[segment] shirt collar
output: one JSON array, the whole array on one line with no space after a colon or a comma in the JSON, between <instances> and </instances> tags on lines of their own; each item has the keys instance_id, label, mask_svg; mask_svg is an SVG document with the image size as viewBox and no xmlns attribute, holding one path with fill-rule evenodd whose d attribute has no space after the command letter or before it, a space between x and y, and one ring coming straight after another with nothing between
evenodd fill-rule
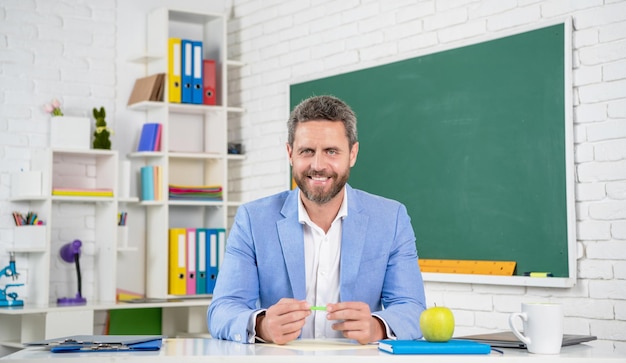
<instances>
[{"instance_id":1,"label":"shirt collar","mask_svg":"<svg viewBox=\"0 0 626 363\"><path fill-rule=\"evenodd\" d=\"M302 191L299 191L298 202L298 219L299 223L303 224L307 223L313 223L310 218L306 210L302 201ZM335 221L340 218L342 219L346 217L348 213L348 195L347 190L344 185L343 190L344 194L341 206L334 220Z\"/></svg>"}]
</instances>

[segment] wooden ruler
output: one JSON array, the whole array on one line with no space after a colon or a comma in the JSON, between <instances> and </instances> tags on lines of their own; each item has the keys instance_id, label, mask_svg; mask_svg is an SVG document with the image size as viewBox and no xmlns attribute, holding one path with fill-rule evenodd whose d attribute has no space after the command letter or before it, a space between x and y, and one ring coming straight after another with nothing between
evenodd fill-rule
<instances>
[{"instance_id":1,"label":"wooden ruler","mask_svg":"<svg viewBox=\"0 0 626 363\"><path fill-rule=\"evenodd\" d=\"M452 260L430 259L419 259L418 262L422 272L454 273L463 274L503 275L508 276L512 276L516 265L516 261L491 261L469 260Z\"/></svg>"}]
</instances>

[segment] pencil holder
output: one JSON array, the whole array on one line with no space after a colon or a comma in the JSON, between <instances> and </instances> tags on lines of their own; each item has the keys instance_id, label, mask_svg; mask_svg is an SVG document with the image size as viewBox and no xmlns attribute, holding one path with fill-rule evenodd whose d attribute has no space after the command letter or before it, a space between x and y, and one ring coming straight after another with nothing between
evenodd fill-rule
<instances>
[{"instance_id":1,"label":"pencil holder","mask_svg":"<svg viewBox=\"0 0 626 363\"><path fill-rule=\"evenodd\" d=\"M46 240L46 225L26 225L24 226L18 226L14 228L14 247L19 248L44 248Z\"/></svg>"}]
</instances>

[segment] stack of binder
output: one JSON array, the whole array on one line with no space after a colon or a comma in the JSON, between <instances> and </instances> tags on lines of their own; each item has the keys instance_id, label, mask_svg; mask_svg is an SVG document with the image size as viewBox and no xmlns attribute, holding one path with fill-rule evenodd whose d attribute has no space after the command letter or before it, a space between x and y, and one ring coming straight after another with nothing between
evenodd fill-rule
<instances>
[{"instance_id":1,"label":"stack of binder","mask_svg":"<svg viewBox=\"0 0 626 363\"><path fill-rule=\"evenodd\" d=\"M216 105L216 89L215 60L203 59L203 44L201 41L177 38L169 38L168 43L168 100L172 103L180 103Z\"/></svg>"},{"instance_id":2,"label":"stack of binder","mask_svg":"<svg viewBox=\"0 0 626 363\"><path fill-rule=\"evenodd\" d=\"M221 228L170 228L169 233L169 270L168 293L172 295L212 294L214 289L221 262L223 257L225 242L225 229Z\"/></svg>"}]
</instances>

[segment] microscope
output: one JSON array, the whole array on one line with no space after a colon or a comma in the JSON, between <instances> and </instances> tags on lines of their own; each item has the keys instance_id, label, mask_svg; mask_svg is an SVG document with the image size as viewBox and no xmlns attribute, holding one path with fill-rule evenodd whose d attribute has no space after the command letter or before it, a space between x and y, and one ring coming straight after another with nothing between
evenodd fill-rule
<instances>
[{"instance_id":1,"label":"microscope","mask_svg":"<svg viewBox=\"0 0 626 363\"><path fill-rule=\"evenodd\" d=\"M19 286L23 286L25 284L20 283L18 284L7 284L4 288L0 288L0 307L4 307L23 306L24 304L23 300L17 300L18 294L15 292L6 292L10 288ZM16 270L15 257L14 253L12 251L10 254L10 261L8 266L0 270L0 277L9 277L13 280L17 279L19 275Z\"/></svg>"}]
</instances>

